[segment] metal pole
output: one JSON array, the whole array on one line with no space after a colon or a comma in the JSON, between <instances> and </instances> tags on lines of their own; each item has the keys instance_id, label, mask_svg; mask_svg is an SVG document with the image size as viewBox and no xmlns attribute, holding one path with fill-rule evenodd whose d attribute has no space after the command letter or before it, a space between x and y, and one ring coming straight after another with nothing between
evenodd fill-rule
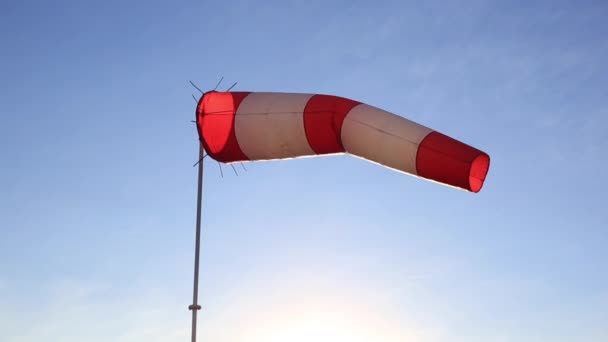
<instances>
[{"instance_id":1,"label":"metal pole","mask_svg":"<svg viewBox=\"0 0 608 342\"><path fill-rule=\"evenodd\" d=\"M198 289L199 267L200 242L201 228L201 217L202 195L203 171L203 163L202 159L204 155L204 149L201 143L199 150L199 158L200 162L198 164L198 181L197 204L196 230L195 245L194 275L193 296L193 303L188 307L192 312L192 324L191 341L196 342L197 315L197 311L201 309L201 307L198 303Z\"/></svg>"}]
</instances>

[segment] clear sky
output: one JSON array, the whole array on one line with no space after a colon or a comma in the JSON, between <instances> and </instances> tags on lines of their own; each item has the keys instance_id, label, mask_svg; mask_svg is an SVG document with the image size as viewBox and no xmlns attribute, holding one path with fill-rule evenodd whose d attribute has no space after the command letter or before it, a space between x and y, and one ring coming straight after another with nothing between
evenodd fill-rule
<instances>
[{"instance_id":1,"label":"clear sky","mask_svg":"<svg viewBox=\"0 0 608 342\"><path fill-rule=\"evenodd\" d=\"M200 341L467 341L608 341L608 214L606 209L608 128L608 4L604 1L479 1L452 2L264 1L22 1L1 1L0 7L0 342L59 341L188 341L189 335L195 214L197 142L190 78L208 90L224 75L223 89L238 80L237 90L328 93L348 97L394 112L489 152L493 161L487 181L480 194L467 193L416 179L349 156L250 164L236 176L225 166L222 179L217 162L206 160L201 267Z\"/></svg>"}]
</instances>

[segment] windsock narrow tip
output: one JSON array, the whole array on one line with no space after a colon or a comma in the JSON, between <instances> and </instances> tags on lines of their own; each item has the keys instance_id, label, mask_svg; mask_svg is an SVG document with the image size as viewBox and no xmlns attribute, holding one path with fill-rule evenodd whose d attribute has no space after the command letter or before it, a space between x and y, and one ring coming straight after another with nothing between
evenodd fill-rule
<instances>
[{"instance_id":1,"label":"windsock narrow tip","mask_svg":"<svg viewBox=\"0 0 608 342\"><path fill-rule=\"evenodd\" d=\"M477 193L482 189L486 176L489 170L490 158L488 154L452 138L438 132L432 132L423 139L419 146L416 161L416 167L418 176L429 179Z\"/></svg>"},{"instance_id":2,"label":"windsock narrow tip","mask_svg":"<svg viewBox=\"0 0 608 342\"><path fill-rule=\"evenodd\" d=\"M485 181L486 176L489 170L490 161L490 157L485 153L481 152L472 162L469 174L469 179L470 191L477 193L481 190Z\"/></svg>"}]
</instances>

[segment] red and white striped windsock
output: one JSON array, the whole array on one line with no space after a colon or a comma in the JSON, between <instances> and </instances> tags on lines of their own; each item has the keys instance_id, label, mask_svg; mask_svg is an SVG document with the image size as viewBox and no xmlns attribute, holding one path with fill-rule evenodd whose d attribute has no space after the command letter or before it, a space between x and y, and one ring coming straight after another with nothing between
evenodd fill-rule
<instances>
[{"instance_id":1,"label":"red and white striped windsock","mask_svg":"<svg viewBox=\"0 0 608 342\"><path fill-rule=\"evenodd\" d=\"M489 169L490 159L488 154L436 131L397 115L363 103L338 96L314 94L263 92L222 92L212 91L204 94L198 102L196 117L199 137L209 156L220 162L254 161L284 159L308 156L347 153L395 170L473 192L480 192Z\"/></svg>"}]
</instances>

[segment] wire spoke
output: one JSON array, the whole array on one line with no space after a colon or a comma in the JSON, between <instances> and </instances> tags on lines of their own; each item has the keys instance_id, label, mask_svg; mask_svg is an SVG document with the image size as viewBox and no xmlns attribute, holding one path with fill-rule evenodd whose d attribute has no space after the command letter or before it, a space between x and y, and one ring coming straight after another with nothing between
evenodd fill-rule
<instances>
[{"instance_id":1,"label":"wire spoke","mask_svg":"<svg viewBox=\"0 0 608 342\"><path fill-rule=\"evenodd\" d=\"M238 82L236 82L225 91L228 92L233 88L233 87L237 85Z\"/></svg>"},{"instance_id":2,"label":"wire spoke","mask_svg":"<svg viewBox=\"0 0 608 342\"><path fill-rule=\"evenodd\" d=\"M200 94L204 94L205 93L190 80L190 82L189 80L190 84L200 92L202 93Z\"/></svg>"},{"instance_id":3,"label":"wire spoke","mask_svg":"<svg viewBox=\"0 0 608 342\"><path fill-rule=\"evenodd\" d=\"M220 80L219 80L217 84L213 90L216 90L219 86L223 80L224 79L223 75Z\"/></svg>"}]
</instances>

